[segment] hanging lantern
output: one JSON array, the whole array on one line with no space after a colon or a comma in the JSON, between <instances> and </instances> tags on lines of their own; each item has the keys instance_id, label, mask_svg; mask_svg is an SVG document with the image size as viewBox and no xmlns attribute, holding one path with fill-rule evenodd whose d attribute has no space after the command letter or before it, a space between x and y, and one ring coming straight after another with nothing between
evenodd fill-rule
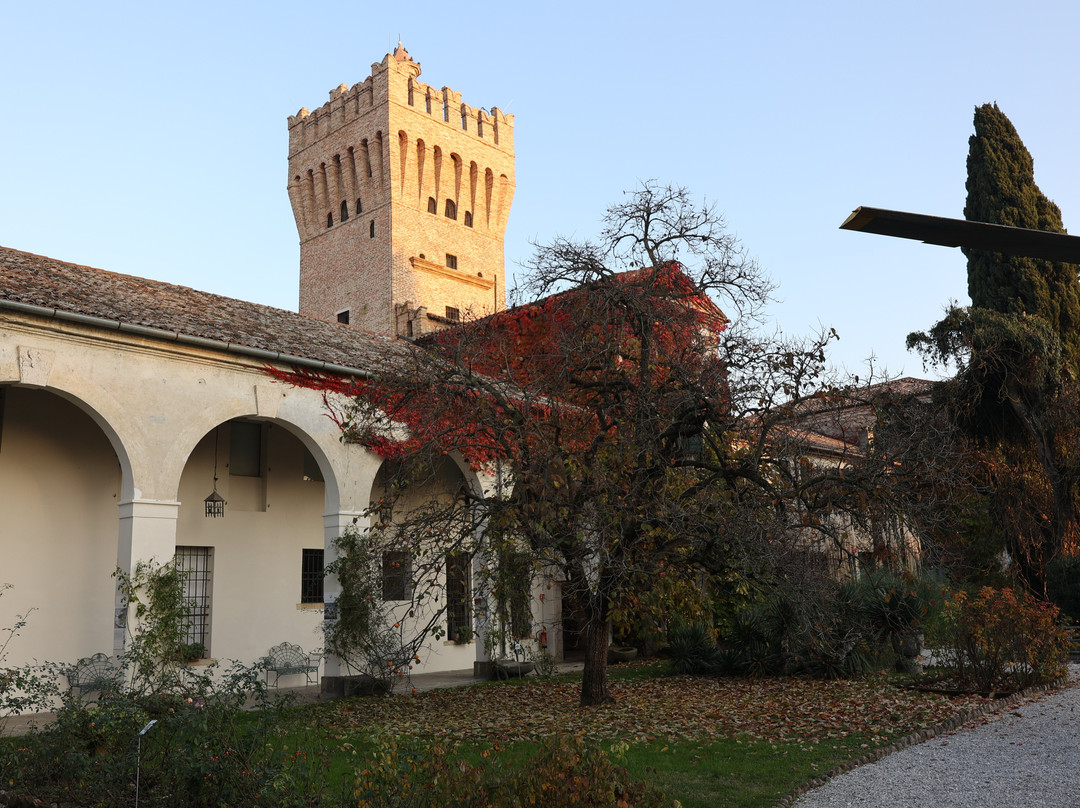
<instances>
[{"instance_id":1,"label":"hanging lantern","mask_svg":"<svg viewBox=\"0 0 1080 808\"><path fill-rule=\"evenodd\" d=\"M205 507L205 517L211 517L215 518L224 516L224 507L227 503L217 491L217 484L218 480L217 471L218 442L219 434L219 429L215 429L214 466L213 491L204 501Z\"/></svg>"},{"instance_id":2,"label":"hanging lantern","mask_svg":"<svg viewBox=\"0 0 1080 808\"><path fill-rule=\"evenodd\" d=\"M215 480L215 487L211 494L204 500L206 517L215 517L224 516L224 507L226 502L216 490L216 477Z\"/></svg>"}]
</instances>

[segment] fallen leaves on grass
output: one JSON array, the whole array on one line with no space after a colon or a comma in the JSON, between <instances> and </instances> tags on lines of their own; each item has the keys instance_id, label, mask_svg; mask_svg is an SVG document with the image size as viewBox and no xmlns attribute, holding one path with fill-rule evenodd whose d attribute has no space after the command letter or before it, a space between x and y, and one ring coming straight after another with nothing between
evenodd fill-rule
<instances>
[{"instance_id":1,"label":"fallen leaves on grass","mask_svg":"<svg viewBox=\"0 0 1080 808\"><path fill-rule=\"evenodd\" d=\"M790 678L748 679L675 676L612 682L616 704L590 708L579 708L579 682L541 679L515 686L462 687L387 698L356 699L329 705L319 718L331 732L344 738L356 730L377 726L390 733L479 742L538 740L556 733L579 734L596 740L618 738L638 742L746 737L753 740L818 742L859 733L875 744L937 724L986 699L974 696L952 698L896 689L883 680L825 681Z\"/></svg>"}]
</instances>

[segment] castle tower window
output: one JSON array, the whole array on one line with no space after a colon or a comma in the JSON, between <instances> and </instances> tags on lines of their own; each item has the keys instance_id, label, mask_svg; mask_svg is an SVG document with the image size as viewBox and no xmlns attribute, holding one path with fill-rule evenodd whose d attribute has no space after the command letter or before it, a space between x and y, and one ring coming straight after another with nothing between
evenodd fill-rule
<instances>
[{"instance_id":1,"label":"castle tower window","mask_svg":"<svg viewBox=\"0 0 1080 808\"><path fill-rule=\"evenodd\" d=\"M465 226L469 227L473 227L473 215L471 211L466 211L464 215L464 222Z\"/></svg>"},{"instance_id":2,"label":"castle tower window","mask_svg":"<svg viewBox=\"0 0 1080 808\"><path fill-rule=\"evenodd\" d=\"M331 228L333 225L333 217L332 213L328 213L327 216L327 228Z\"/></svg>"},{"instance_id":3,"label":"castle tower window","mask_svg":"<svg viewBox=\"0 0 1080 808\"><path fill-rule=\"evenodd\" d=\"M372 219L369 226L369 238L375 238L375 223Z\"/></svg>"},{"instance_id":4,"label":"castle tower window","mask_svg":"<svg viewBox=\"0 0 1080 808\"><path fill-rule=\"evenodd\" d=\"M445 309L445 313L446 319L455 322L460 322L460 310L456 307L447 306Z\"/></svg>"},{"instance_id":5,"label":"castle tower window","mask_svg":"<svg viewBox=\"0 0 1080 808\"><path fill-rule=\"evenodd\" d=\"M358 215L363 212L362 211L362 207L361 200L357 198L356 203L355 211Z\"/></svg>"},{"instance_id":6,"label":"castle tower window","mask_svg":"<svg viewBox=\"0 0 1080 808\"><path fill-rule=\"evenodd\" d=\"M445 217L451 219L457 220L457 211L456 204L452 199L447 199L445 203Z\"/></svg>"},{"instance_id":7,"label":"castle tower window","mask_svg":"<svg viewBox=\"0 0 1080 808\"><path fill-rule=\"evenodd\" d=\"M412 320L408 320L406 323L406 337L414 337L414 325Z\"/></svg>"},{"instance_id":8,"label":"castle tower window","mask_svg":"<svg viewBox=\"0 0 1080 808\"><path fill-rule=\"evenodd\" d=\"M350 318L350 310L346 309L336 314L337 322L343 324L349 324Z\"/></svg>"},{"instance_id":9,"label":"castle tower window","mask_svg":"<svg viewBox=\"0 0 1080 808\"><path fill-rule=\"evenodd\" d=\"M437 203L434 197L429 197L427 205L427 212L431 214L437 214Z\"/></svg>"},{"instance_id":10,"label":"castle tower window","mask_svg":"<svg viewBox=\"0 0 1080 808\"><path fill-rule=\"evenodd\" d=\"M432 111L431 94L430 90L428 90L425 101L426 111L427 114L431 114Z\"/></svg>"},{"instance_id":11,"label":"castle tower window","mask_svg":"<svg viewBox=\"0 0 1080 808\"><path fill-rule=\"evenodd\" d=\"M446 254L445 259L446 259L445 263L448 268L453 269L458 269L458 260L456 255L450 254Z\"/></svg>"},{"instance_id":12,"label":"castle tower window","mask_svg":"<svg viewBox=\"0 0 1080 808\"><path fill-rule=\"evenodd\" d=\"M468 119L465 105L463 104L461 107L461 129L467 131L467 127Z\"/></svg>"},{"instance_id":13,"label":"castle tower window","mask_svg":"<svg viewBox=\"0 0 1080 808\"><path fill-rule=\"evenodd\" d=\"M349 216L347 202L342 200L340 208L340 221L344 222L348 220Z\"/></svg>"},{"instance_id":14,"label":"castle tower window","mask_svg":"<svg viewBox=\"0 0 1080 808\"><path fill-rule=\"evenodd\" d=\"M477 132L478 136L482 138L484 137L483 126L483 120L479 111L477 114Z\"/></svg>"}]
</instances>

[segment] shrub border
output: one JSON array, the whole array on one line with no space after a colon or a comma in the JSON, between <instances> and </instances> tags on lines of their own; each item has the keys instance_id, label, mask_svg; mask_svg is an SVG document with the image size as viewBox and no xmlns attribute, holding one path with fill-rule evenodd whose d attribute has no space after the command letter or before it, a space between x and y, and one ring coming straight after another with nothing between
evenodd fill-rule
<instances>
[{"instance_id":1,"label":"shrub border","mask_svg":"<svg viewBox=\"0 0 1080 808\"><path fill-rule=\"evenodd\" d=\"M934 726L915 731L884 747L875 749L860 757L835 767L824 774L811 778L796 788L775 804L775 808L791 808L799 797L823 785L833 778L867 764L876 762L887 756L912 746L926 742L948 732L955 731L968 722L1015 705L1027 699L1053 691L1065 689L1071 682L1067 674L1049 683L1032 686L1012 694L966 710Z\"/></svg>"}]
</instances>

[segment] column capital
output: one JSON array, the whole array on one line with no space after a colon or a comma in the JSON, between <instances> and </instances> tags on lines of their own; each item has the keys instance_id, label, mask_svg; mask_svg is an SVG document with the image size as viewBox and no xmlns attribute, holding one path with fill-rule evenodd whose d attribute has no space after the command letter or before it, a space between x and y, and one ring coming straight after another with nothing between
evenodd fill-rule
<instances>
[{"instance_id":1,"label":"column capital","mask_svg":"<svg viewBox=\"0 0 1080 808\"><path fill-rule=\"evenodd\" d=\"M180 502L176 501L167 501L140 499L131 499L118 502L119 519L144 518L170 519L175 521L178 517Z\"/></svg>"}]
</instances>

